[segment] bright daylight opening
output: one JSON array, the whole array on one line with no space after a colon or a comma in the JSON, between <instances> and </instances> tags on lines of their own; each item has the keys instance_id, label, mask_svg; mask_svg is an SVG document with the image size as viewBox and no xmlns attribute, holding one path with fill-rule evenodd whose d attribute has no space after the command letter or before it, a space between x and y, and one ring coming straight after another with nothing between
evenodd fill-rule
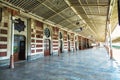
<instances>
[{"instance_id":1,"label":"bright daylight opening","mask_svg":"<svg viewBox=\"0 0 120 80\"><path fill-rule=\"evenodd\" d=\"M112 34L112 40L113 44L112 42L113 52L113 56L116 61L120 64L120 26L118 25L117 25Z\"/></svg>"}]
</instances>

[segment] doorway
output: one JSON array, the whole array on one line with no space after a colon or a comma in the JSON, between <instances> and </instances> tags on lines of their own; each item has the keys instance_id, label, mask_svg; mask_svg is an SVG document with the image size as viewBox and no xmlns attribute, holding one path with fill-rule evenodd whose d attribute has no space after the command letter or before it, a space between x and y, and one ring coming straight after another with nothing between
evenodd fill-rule
<instances>
[{"instance_id":1,"label":"doorway","mask_svg":"<svg viewBox=\"0 0 120 80\"><path fill-rule=\"evenodd\" d=\"M79 41L79 50L81 50L81 41Z\"/></svg>"},{"instance_id":2,"label":"doorway","mask_svg":"<svg viewBox=\"0 0 120 80\"><path fill-rule=\"evenodd\" d=\"M77 41L75 41L75 49L77 52Z\"/></svg>"},{"instance_id":3,"label":"doorway","mask_svg":"<svg viewBox=\"0 0 120 80\"><path fill-rule=\"evenodd\" d=\"M64 52L63 51L63 43L61 39L60 41L60 53Z\"/></svg>"},{"instance_id":4,"label":"doorway","mask_svg":"<svg viewBox=\"0 0 120 80\"><path fill-rule=\"evenodd\" d=\"M51 46L50 41L49 39L45 39L44 42L44 56L50 56L51 47L49 46Z\"/></svg>"},{"instance_id":5,"label":"doorway","mask_svg":"<svg viewBox=\"0 0 120 80\"><path fill-rule=\"evenodd\" d=\"M25 52L26 50L26 37L23 35L14 35L14 62L22 60L25 60L26 58Z\"/></svg>"},{"instance_id":6,"label":"doorway","mask_svg":"<svg viewBox=\"0 0 120 80\"><path fill-rule=\"evenodd\" d=\"M68 51L70 51L70 41L68 41Z\"/></svg>"}]
</instances>

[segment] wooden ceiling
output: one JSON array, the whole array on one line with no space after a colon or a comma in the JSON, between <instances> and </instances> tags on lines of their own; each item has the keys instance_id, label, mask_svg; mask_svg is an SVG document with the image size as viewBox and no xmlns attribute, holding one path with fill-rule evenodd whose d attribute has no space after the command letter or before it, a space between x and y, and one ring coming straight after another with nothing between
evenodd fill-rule
<instances>
[{"instance_id":1,"label":"wooden ceiling","mask_svg":"<svg viewBox=\"0 0 120 80\"><path fill-rule=\"evenodd\" d=\"M107 20L108 13L110 6L112 6L111 13L112 13L110 17L112 25L112 31L114 30L115 26L116 25L118 21L117 16L117 0L4 0L0 1L3 4L9 5L10 6L15 7L19 10L29 13L31 13L38 16L42 17L42 20L45 21L49 21L56 26L60 26L61 27L75 32L79 34L88 38L91 38L100 41L104 41L105 37L106 22ZM113 2L112 3L112 4L109 3Z\"/></svg>"}]
</instances>

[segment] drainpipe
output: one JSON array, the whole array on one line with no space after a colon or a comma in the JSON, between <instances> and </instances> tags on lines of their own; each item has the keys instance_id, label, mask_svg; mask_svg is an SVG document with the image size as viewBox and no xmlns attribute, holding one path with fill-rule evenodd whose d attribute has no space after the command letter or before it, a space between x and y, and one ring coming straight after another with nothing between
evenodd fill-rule
<instances>
[{"instance_id":1,"label":"drainpipe","mask_svg":"<svg viewBox=\"0 0 120 80\"><path fill-rule=\"evenodd\" d=\"M105 41L105 47L107 51L109 56L111 55L109 55L110 51L109 44L110 40L109 35L109 30L108 25L109 27L108 22L107 20L106 26L107 24L106 28L106 32Z\"/></svg>"}]
</instances>

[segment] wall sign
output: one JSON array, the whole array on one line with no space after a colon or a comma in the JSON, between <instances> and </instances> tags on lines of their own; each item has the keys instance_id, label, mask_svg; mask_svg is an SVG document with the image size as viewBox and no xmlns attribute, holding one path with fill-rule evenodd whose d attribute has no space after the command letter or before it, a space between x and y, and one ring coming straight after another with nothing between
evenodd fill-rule
<instances>
[{"instance_id":1,"label":"wall sign","mask_svg":"<svg viewBox=\"0 0 120 80\"><path fill-rule=\"evenodd\" d=\"M50 30L47 28L45 28L44 33L47 38L50 37Z\"/></svg>"},{"instance_id":2,"label":"wall sign","mask_svg":"<svg viewBox=\"0 0 120 80\"><path fill-rule=\"evenodd\" d=\"M15 19L14 22L14 29L20 32L23 31L24 31L24 30L26 26L25 27L24 21L23 21L19 18L17 19Z\"/></svg>"}]
</instances>

